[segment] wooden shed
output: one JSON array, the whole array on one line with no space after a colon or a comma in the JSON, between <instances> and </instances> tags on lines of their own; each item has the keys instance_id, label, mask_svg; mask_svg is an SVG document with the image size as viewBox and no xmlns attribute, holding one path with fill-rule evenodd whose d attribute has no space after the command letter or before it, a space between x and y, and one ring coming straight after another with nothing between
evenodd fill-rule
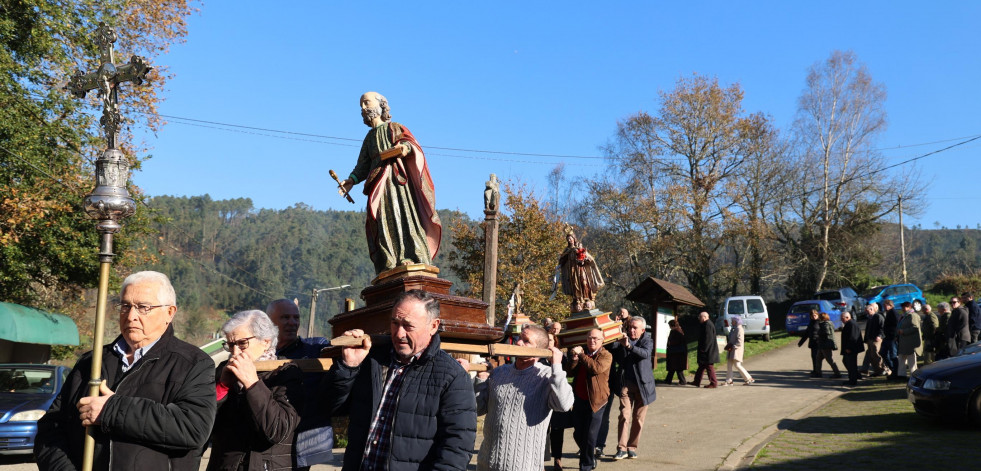
<instances>
[{"instance_id":1,"label":"wooden shed","mask_svg":"<svg viewBox=\"0 0 981 471\"><path fill-rule=\"evenodd\" d=\"M658 357L664 357L669 329L667 325L669 320L677 317L677 308L681 306L704 307L704 303L696 297L686 288L680 285L651 277L647 277L630 292L626 296L627 300L651 306L649 317L652 337L655 341L655 354L652 360L655 366Z\"/></svg>"}]
</instances>

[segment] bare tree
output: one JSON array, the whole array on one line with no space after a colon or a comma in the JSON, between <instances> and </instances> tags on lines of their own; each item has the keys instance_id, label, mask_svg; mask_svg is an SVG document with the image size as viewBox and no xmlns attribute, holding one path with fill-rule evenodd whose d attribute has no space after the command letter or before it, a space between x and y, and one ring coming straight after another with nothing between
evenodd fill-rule
<instances>
[{"instance_id":1,"label":"bare tree","mask_svg":"<svg viewBox=\"0 0 981 471\"><path fill-rule=\"evenodd\" d=\"M785 242L797 247L800 289L820 290L824 285L835 262L848 263L835 251L844 249L872 225L894 210L900 193L905 200L919 198L920 190L906 177L886 173L882 157L875 149L876 138L886 129L886 113L883 106L886 98L885 86L873 80L866 66L859 61L853 52L834 51L827 60L816 63L809 70L806 80L806 87L799 99L794 131L800 152L796 172L798 187L803 190L794 200L794 209L799 219L788 225L784 220L781 229Z\"/></svg>"}]
</instances>

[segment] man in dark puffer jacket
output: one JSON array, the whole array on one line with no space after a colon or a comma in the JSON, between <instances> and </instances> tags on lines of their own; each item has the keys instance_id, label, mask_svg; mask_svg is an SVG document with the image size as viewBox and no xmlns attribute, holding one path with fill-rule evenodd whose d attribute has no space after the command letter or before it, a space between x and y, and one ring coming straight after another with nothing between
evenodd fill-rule
<instances>
[{"instance_id":1,"label":"man in dark puffer jacket","mask_svg":"<svg viewBox=\"0 0 981 471\"><path fill-rule=\"evenodd\" d=\"M476 402L468 373L448 354L440 350L439 325L439 302L428 293L420 290L411 290L400 295L392 307L391 342L377 343L373 349L371 339L360 330L347 331L344 335L363 339L361 347L345 347L340 360L335 362L327 377L328 395L335 416L349 414L348 443L344 458L343 471L373 469L397 471L408 470L464 470L471 459L476 437Z\"/></svg>"},{"instance_id":2,"label":"man in dark puffer jacket","mask_svg":"<svg viewBox=\"0 0 981 471\"><path fill-rule=\"evenodd\" d=\"M214 363L201 349L176 338L171 323L177 310L174 290L166 276L160 273L145 271L132 274L123 281L119 312L120 336L112 343L103 347L102 377L105 381L99 397L87 397L92 355L90 351L79 359L49 411L39 420L34 452L39 470L81 470L84 426L93 425L95 440L94 469L115 471L198 470L204 445L211 431L216 411Z\"/></svg>"}]
</instances>

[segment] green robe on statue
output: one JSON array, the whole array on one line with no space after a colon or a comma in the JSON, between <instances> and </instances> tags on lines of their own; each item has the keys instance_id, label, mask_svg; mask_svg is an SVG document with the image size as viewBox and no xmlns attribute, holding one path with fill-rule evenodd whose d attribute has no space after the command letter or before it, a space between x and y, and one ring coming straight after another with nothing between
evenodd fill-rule
<instances>
[{"instance_id":1,"label":"green robe on statue","mask_svg":"<svg viewBox=\"0 0 981 471\"><path fill-rule=\"evenodd\" d=\"M419 263L430 264L438 250L441 232L441 225L435 210L434 189L421 148L407 128L397 123L386 122L370 130L364 139L357 164L350 177L355 184L365 180L364 194L368 196L366 224L366 233L370 256L377 274L401 265ZM412 149L408 156L381 160L380 153L398 144L408 144Z\"/></svg>"}]
</instances>

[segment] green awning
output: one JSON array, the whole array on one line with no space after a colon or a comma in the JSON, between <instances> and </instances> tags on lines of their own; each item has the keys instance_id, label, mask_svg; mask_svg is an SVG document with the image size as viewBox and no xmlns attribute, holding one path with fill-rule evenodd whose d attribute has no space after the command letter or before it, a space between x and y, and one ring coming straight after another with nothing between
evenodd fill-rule
<instances>
[{"instance_id":1,"label":"green awning","mask_svg":"<svg viewBox=\"0 0 981 471\"><path fill-rule=\"evenodd\" d=\"M65 315L46 312L16 304L0 302L0 339L22 343L54 345L79 345L79 335L77 327L73 320Z\"/></svg>"}]
</instances>

